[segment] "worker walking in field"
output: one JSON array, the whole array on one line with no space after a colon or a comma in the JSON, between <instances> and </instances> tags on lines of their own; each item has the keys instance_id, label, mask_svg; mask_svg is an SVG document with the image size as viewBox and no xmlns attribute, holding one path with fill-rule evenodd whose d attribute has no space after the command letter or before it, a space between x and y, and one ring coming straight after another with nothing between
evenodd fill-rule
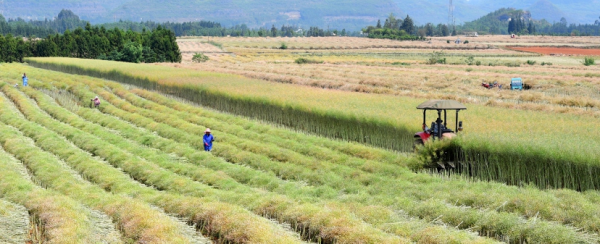
<instances>
[{"instance_id":1,"label":"worker walking in field","mask_svg":"<svg viewBox=\"0 0 600 244\"><path fill-rule=\"evenodd\" d=\"M94 108L98 108L100 105L100 100L97 95L95 98L91 100L93 104Z\"/></svg>"},{"instance_id":2,"label":"worker walking in field","mask_svg":"<svg viewBox=\"0 0 600 244\"><path fill-rule=\"evenodd\" d=\"M25 73L24 73L22 77L23 86L28 86L28 78Z\"/></svg>"},{"instance_id":3,"label":"worker walking in field","mask_svg":"<svg viewBox=\"0 0 600 244\"><path fill-rule=\"evenodd\" d=\"M209 151L209 153L212 149L213 143L215 141L215 137L211 134L211 131L208 127L205 131L205 135L203 137L204 147L205 151Z\"/></svg>"}]
</instances>

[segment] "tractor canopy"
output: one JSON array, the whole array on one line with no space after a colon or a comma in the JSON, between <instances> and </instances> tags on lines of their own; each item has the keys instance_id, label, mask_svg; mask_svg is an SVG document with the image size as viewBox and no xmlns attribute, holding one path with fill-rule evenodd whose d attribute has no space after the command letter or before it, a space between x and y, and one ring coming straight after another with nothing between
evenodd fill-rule
<instances>
[{"instance_id":1,"label":"tractor canopy","mask_svg":"<svg viewBox=\"0 0 600 244\"><path fill-rule=\"evenodd\" d=\"M464 105L457 101L451 100L431 100L423 103L418 106L417 105L417 109L430 110L464 110L468 109Z\"/></svg>"}]
</instances>

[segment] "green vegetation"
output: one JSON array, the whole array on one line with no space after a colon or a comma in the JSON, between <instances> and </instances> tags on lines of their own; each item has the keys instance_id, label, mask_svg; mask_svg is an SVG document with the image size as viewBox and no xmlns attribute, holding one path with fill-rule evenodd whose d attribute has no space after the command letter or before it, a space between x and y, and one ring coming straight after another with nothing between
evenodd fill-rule
<instances>
[{"instance_id":1,"label":"green vegetation","mask_svg":"<svg viewBox=\"0 0 600 244\"><path fill-rule=\"evenodd\" d=\"M323 63L323 61L311 59L305 58L297 58L294 62L297 64L319 64Z\"/></svg>"},{"instance_id":2,"label":"green vegetation","mask_svg":"<svg viewBox=\"0 0 600 244\"><path fill-rule=\"evenodd\" d=\"M584 60L583 64L586 66L596 65L595 64L595 59L592 57L585 57Z\"/></svg>"},{"instance_id":3,"label":"green vegetation","mask_svg":"<svg viewBox=\"0 0 600 244\"><path fill-rule=\"evenodd\" d=\"M192 61L197 63L204 62L208 61L209 59L210 58L202 53L197 53L192 57Z\"/></svg>"},{"instance_id":4,"label":"green vegetation","mask_svg":"<svg viewBox=\"0 0 600 244\"><path fill-rule=\"evenodd\" d=\"M346 242L371 241L400 243L407 242L422 242L491 243L495 241L545 243L591 243L597 239L589 233L598 233L594 212L600 211L594 191L583 194L568 190L542 190L532 187L514 187L496 183L471 181L455 176L443 177L414 173L406 167L412 159L389 151L312 136L179 102L156 93L138 89L129 89L122 85L88 77L68 75L17 65L2 68L2 79L11 79L20 75L14 70L23 70L40 80L32 79L31 84L35 89L24 87L17 89L5 85L2 90L8 99L0 97L2 120L7 121L47 152L55 155L93 184L109 186L106 191L131 196L138 200L150 203L186 219L191 215L210 221L211 227L199 227L233 243L255 242L280 240L284 243L295 243L297 239L282 239L291 234L282 228L255 227L269 221L263 218L255 218L249 223L243 214L230 219L225 206L238 206L288 224L291 216L302 220L290 228L305 240ZM199 138L206 127L210 127L219 138L214 152L206 153L200 150ZM83 104L96 95L103 99L103 107L92 109L80 106L74 108L68 100L74 98L76 103ZM230 229L219 231L216 227L227 223ZM213 218L200 213L211 213Z\"/></svg>"},{"instance_id":5,"label":"green vegetation","mask_svg":"<svg viewBox=\"0 0 600 244\"><path fill-rule=\"evenodd\" d=\"M426 63L431 65L436 64L446 64L447 60L445 56L444 58L444 54L443 51L434 51L430 56Z\"/></svg>"},{"instance_id":6,"label":"green vegetation","mask_svg":"<svg viewBox=\"0 0 600 244\"><path fill-rule=\"evenodd\" d=\"M181 97L197 103L220 110L268 121L324 136L360 142L403 151L412 151L413 133L419 130L413 120L420 117L413 107L423 100L417 99L337 92L296 86L292 94L286 85L247 79L238 76L192 71L184 71L173 68L137 65L135 69L106 62L63 59L30 59L31 65L73 73L86 74L119 81ZM469 123L480 133L468 133L458 139L459 151L454 154L464 165L464 172L476 178L499 181L517 185L531 183L543 188L567 188L579 190L597 189L600 179L594 176L599 170L596 150L598 143L578 121L591 121L583 117L566 124L561 116L530 112L474 106L470 106L469 114L475 113L469 117ZM539 126L538 121L553 121L557 119L562 120L551 128ZM564 138L556 139L558 131L570 135ZM404 112L392 115L382 115L392 110ZM522 127L514 127L516 117ZM545 133L549 128L555 133ZM511 116L499 116L510 112ZM490 116L494 118L493 123L488 120ZM531 139L534 133L538 139Z\"/></svg>"},{"instance_id":7,"label":"green vegetation","mask_svg":"<svg viewBox=\"0 0 600 244\"><path fill-rule=\"evenodd\" d=\"M68 30L62 35L51 35L44 39L32 41L23 41L23 38L10 36L10 34L5 37L0 35L0 47L3 51L0 55L0 62L23 62L23 57L72 57L120 61L137 63L142 62L148 63L161 62L181 62L181 54L174 35L171 31L159 27L151 32L138 33L131 31L126 32L119 29L106 30L105 28L93 27L88 23L84 29L78 28L72 32Z\"/></svg>"}]
</instances>

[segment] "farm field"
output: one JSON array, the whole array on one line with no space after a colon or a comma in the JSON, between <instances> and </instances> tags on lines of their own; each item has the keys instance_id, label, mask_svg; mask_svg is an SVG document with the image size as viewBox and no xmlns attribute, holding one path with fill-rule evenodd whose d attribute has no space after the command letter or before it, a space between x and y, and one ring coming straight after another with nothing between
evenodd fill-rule
<instances>
[{"instance_id":1,"label":"farm field","mask_svg":"<svg viewBox=\"0 0 600 244\"><path fill-rule=\"evenodd\" d=\"M199 69L151 65L119 64L109 62L52 58L48 59L29 59L32 65L68 72L93 75L120 81L182 97L216 109L268 121L324 136L355 141L402 151L412 151L414 133L420 130L422 113L414 108L427 99L439 97L420 97L347 91L294 85L290 90L290 84L253 79L231 74L206 72ZM597 120L593 113L575 114L491 106L484 104L470 103L468 111L461 114L467 129L458 141L471 165L484 168L470 173L481 179L496 180L512 184L533 183L541 187L565 187L578 190L597 189L600 184L594 172L600 170L597 151L600 146L598 131L593 125ZM552 126L539 126L546 123ZM515 93L507 90L502 92Z\"/></svg>"},{"instance_id":2,"label":"farm field","mask_svg":"<svg viewBox=\"0 0 600 244\"><path fill-rule=\"evenodd\" d=\"M71 230L63 232L45 226L44 238L79 238L87 241L112 232L113 242L158 242L169 239L181 242L282 243L308 242L327 243L597 243L600 230L600 177L600 131L596 125L600 114L600 68L582 65L583 56L553 56L510 50L508 46L566 46L593 49L599 44L596 38L487 36L469 39L469 44L448 44L445 37L423 42L402 42L356 38L240 38L185 38L178 40L184 55L184 63L151 65L62 58L28 58L28 64L0 64L0 141L6 158L21 170L5 170L13 179L2 184L29 184L25 191L0 191L0 199L25 208L36 220L60 208L56 221L68 221L63 216L77 213L66 226ZM413 153L413 133L420 131L422 113L414 108L428 99L455 99L469 107L459 115L466 130L453 142L427 145L418 155ZM464 174L433 173L425 169L437 160L426 153L443 146L457 153ZM210 126L218 140L212 153L202 152L202 134ZM57 202L53 207L40 207L23 195L36 191ZM506 87L511 77L522 77L528 89L513 92ZM30 78L31 87L12 87L24 71ZM191 55L202 52L211 58L207 63L192 63ZM99 96L103 102L99 109L89 109L92 97ZM485 89L480 83L498 81L503 88ZM33 221L34 228L51 220ZM85 191L93 192L99 201L94 201ZM313 63L295 63L300 57ZM56 180L59 174L72 175ZM283 42L289 48L279 49Z\"/></svg>"},{"instance_id":3,"label":"farm field","mask_svg":"<svg viewBox=\"0 0 600 244\"><path fill-rule=\"evenodd\" d=\"M358 144L328 139L209 109L169 96L88 76L73 75L35 68L20 64L0 64L0 203L9 202L42 219L43 237L49 242L96 242L98 236L114 236L112 243L133 242L205 243L210 242L253 243L296 243L307 242L330 243L489 243L501 242L520 243L597 243L600 230L600 194L595 189L582 192L566 189L540 189L532 185L516 186L470 179L457 175L417 173L410 169L415 162L414 156ZM205 127L210 127L218 139L213 153L203 152L201 137ZM12 87L23 71L29 75L31 87ZM98 95L103 101L98 109L90 108L89 100ZM95 222L109 220L109 225ZM361 97L369 94L349 93Z\"/></svg>"}]
</instances>

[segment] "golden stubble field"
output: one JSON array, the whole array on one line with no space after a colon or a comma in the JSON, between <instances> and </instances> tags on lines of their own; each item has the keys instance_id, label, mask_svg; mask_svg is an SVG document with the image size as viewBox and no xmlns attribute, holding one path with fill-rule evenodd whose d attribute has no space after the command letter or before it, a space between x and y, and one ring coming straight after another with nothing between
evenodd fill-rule
<instances>
[{"instance_id":1,"label":"golden stubble field","mask_svg":"<svg viewBox=\"0 0 600 244\"><path fill-rule=\"evenodd\" d=\"M468 103L498 107L600 116L600 68L596 66L583 66L583 56L553 56L509 50L506 46L567 46L593 48L600 45L600 39L592 37L570 37L524 36L513 38L498 35L494 36L468 37L458 36L463 41L468 40L469 44L448 44L447 40L453 40L457 37L437 37L427 41L400 41L345 37L285 38L240 38L236 37L210 38L211 42L222 47L211 44L206 37L184 38L178 41L184 55L184 62L173 66L241 75L273 82L286 83L356 92L397 95L426 99L453 99ZM530 88L524 91L509 91L509 84L512 77L521 77ZM191 56L197 52L206 54L212 59L204 63L191 63ZM293 62L300 57L323 63L299 65ZM486 89L480 85L484 83L497 82L502 85L502 89ZM435 59L446 59L446 64L426 64L436 54ZM289 47L284 50L279 48L283 42Z\"/></svg>"}]
</instances>

